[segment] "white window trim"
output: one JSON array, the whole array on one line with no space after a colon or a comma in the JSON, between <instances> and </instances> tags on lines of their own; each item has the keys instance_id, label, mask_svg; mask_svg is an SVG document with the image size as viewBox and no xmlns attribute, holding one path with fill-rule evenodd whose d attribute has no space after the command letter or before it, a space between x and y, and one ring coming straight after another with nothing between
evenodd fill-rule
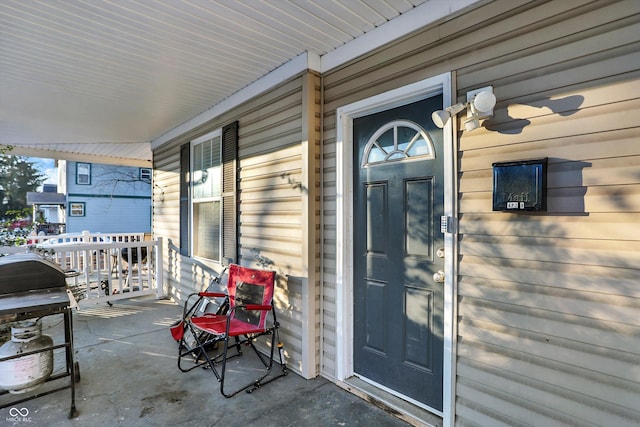
<instances>
[{"instance_id":1,"label":"white window trim","mask_svg":"<svg viewBox=\"0 0 640 427\"><path fill-rule=\"evenodd\" d=\"M76 179L75 181L76 185L91 185L92 181L92 165L91 163L81 162L77 162L76 165ZM87 176L87 182L80 182L80 176ZM87 171L86 175L80 173L80 169L86 167Z\"/></svg>"},{"instance_id":2,"label":"white window trim","mask_svg":"<svg viewBox=\"0 0 640 427\"><path fill-rule=\"evenodd\" d=\"M139 168L139 178L144 181L148 180L149 181L153 180L152 179L153 173L151 168ZM148 175L148 177L145 177L145 175Z\"/></svg>"},{"instance_id":3,"label":"white window trim","mask_svg":"<svg viewBox=\"0 0 640 427\"><path fill-rule=\"evenodd\" d=\"M191 236L189 240L190 245L189 252L193 257L195 259L206 261L211 261L217 263L221 263L223 247L222 237L219 239L218 246L218 252L220 255L220 259L211 259L197 256L195 252L195 230L194 209L193 184L194 162L194 147L204 142L216 137L220 137L220 150L222 150L222 128L220 128L215 130L190 141L190 161L189 172L190 176L189 183L189 232ZM202 202L219 201L222 205L222 192L218 197L214 197L198 199L198 202ZM222 209L220 209L220 231L219 235L222 236L223 220ZM221 186L222 184L222 166L221 168Z\"/></svg>"},{"instance_id":4,"label":"white window trim","mask_svg":"<svg viewBox=\"0 0 640 427\"><path fill-rule=\"evenodd\" d=\"M341 382L354 375L353 360L353 215L353 184L352 180L353 156L353 119L403 105L441 93L443 97L444 108L453 102L451 73L444 73L337 109L336 169L336 277L336 379ZM443 417L444 426L452 426L454 421L455 387L455 347L456 285L457 253L456 249L457 233L454 222L452 232L444 233L445 259L444 308L443 411L430 410ZM444 144L444 171L445 187L444 214L451 218L457 218L456 158L457 152L454 145L454 120L450 120L443 130Z\"/></svg>"}]
</instances>

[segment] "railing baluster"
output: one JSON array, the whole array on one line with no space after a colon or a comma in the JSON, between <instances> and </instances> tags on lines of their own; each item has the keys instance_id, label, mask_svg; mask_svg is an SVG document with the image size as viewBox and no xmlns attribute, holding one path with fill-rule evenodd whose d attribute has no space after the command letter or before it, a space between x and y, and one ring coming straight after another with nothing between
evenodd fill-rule
<instances>
[{"instance_id":1,"label":"railing baluster","mask_svg":"<svg viewBox=\"0 0 640 427\"><path fill-rule=\"evenodd\" d=\"M144 233L87 234L80 236L61 235L57 236L33 236L29 238L29 244L22 247L0 247L0 254L10 254L30 251L29 245L53 250L53 252L44 256L58 264L64 271L76 270L81 274L68 278L68 284L73 287L74 293L81 292L84 303L107 301L155 293L160 298L164 290L162 286L162 256L161 239L146 241ZM127 248L127 262L122 256L123 248ZM40 243L47 239L56 240L53 244ZM126 262L128 269L123 273L124 262ZM102 282L106 283L106 293L102 286ZM132 269L135 263L137 270ZM135 257L136 263L131 262Z\"/></svg>"}]
</instances>

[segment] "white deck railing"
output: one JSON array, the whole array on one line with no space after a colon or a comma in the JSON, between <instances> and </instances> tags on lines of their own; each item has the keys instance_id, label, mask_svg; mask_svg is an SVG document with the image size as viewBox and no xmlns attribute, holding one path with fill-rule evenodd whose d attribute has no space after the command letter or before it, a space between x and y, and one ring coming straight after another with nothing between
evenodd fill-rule
<instances>
[{"instance_id":1,"label":"white deck railing","mask_svg":"<svg viewBox=\"0 0 640 427\"><path fill-rule=\"evenodd\" d=\"M91 234L85 233L80 236L40 236L35 239L42 241L53 238L57 241L37 243L32 240L28 245L16 247L0 247L0 254L8 254L32 251L38 252L41 256L54 262L67 272L67 284L81 305L104 302L146 295L163 296L162 240L144 240L144 233L136 234Z\"/></svg>"}]
</instances>

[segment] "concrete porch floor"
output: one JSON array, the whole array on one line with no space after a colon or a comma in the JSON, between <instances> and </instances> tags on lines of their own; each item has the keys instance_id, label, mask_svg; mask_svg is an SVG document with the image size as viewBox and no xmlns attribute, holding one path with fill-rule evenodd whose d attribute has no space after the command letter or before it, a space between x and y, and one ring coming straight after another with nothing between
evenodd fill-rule
<instances>
[{"instance_id":1,"label":"concrete porch floor","mask_svg":"<svg viewBox=\"0 0 640 427\"><path fill-rule=\"evenodd\" d=\"M306 380L294 373L279 379L250 394L243 392L227 400L220 394L219 384L211 372L200 368L184 374L177 369L177 346L169 334L168 326L180 317L182 308L170 301L146 297L87 307L73 313L75 358L79 365L81 380L76 385L76 407L79 414L73 419L68 419L72 390L66 389L0 410L0 426L92 426L248 426L252 425L275 426L405 426L409 425L393 415L321 378ZM62 316L50 316L43 319L43 333L52 336L58 344L62 335ZM64 368L64 355L57 350L55 354L54 373ZM0 397L0 403L12 402L15 396L5 394ZM42 385L69 383L69 377Z\"/></svg>"}]
</instances>

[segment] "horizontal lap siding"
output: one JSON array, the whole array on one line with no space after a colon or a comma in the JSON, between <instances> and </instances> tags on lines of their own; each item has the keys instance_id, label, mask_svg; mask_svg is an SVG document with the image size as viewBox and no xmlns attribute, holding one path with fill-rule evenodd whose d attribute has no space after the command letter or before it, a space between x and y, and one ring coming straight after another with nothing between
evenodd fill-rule
<instances>
[{"instance_id":1,"label":"horizontal lap siding","mask_svg":"<svg viewBox=\"0 0 640 427\"><path fill-rule=\"evenodd\" d=\"M321 325L322 333L320 371L323 376L330 379L336 379L336 318L337 314L336 299L336 224L336 195L337 191L335 178L336 170L335 117L329 118L325 105L324 120L322 160L322 227L321 233L322 239L322 269L321 273L322 287Z\"/></svg>"},{"instance_id":2,"label":"horizontal lap siding","mask_svg":"<svg viewBox=\"0 0 640 427\"><path fill-rule=\"evenodd\" d=\"M336 108L446 71L454 71L458 102L464 100L467 91L492 84L498 101L494 118L484 123L485 128L459 134L459 238L458 331L455 418L457 425L513 426L522 425L638 425L640 421L640 321L637 315L640 304L640 124L640 2L630 1L494 1L425 30L325 75L323 171L323 376L335 377L336 259ZM492 211L492 162L537 158L548 157L548 213L519 215Z\"/></svg>"},{"instance_id":3,"label":"horizontal lap siding","mask_svg":"<svg viewBox=\"0 0 640 427\"><path fill-rule=\"evenodd\" d=\"M176 258L180 258L171 247L179 244L180 215L179 196L179 178L180 174L179 153L179 145L164 146L161 150L153 151L153 171L154 175L153 184L153 197L152 226L154 237L162 237L164 246L163 251L166 261L162 261L163 275L165 282L165 292L178 302L184 302L188 294L196 290L193 286L188 288L182 285L188 282L180 280L188 273L178 273L175 268L183 263L176 263Z\"/></svg>"},{"instance_id":4,"label":"horizontal lap siding","mask_svg":"<svg viewBox=\"0 0 640 427\"><path fill-rule=\"evenodd\" d=\"M301 276L302 264L301 254L302 238L301 214L303 202L301 188L302 153L301 149L302 131L302 79L298 78L252 101L239 115L239 222L238 227L240 260L245 265L257 266L276 270L278 274L278 287L274 298L281 326L280 337L284 344L290 366L297 370L301 369L302 351L302 316L305 309L302 303L302 287L288 276Z\"/></svg>"},{"instance_id":5,"label":"horizontal lap siding","mask_svg":"<svg viewBox=\"0 0 640 427\"><path fill-rule=\"evenodd\" d=\"M507 37L495 48L501 52L514 51L457 70L459 98L469 89L492 84L498 100L494 118L484 123L487 128L463 134L460 140L460 243L456 422L461 425L637 425L640 421L640 322L637 315L640 304L638 281L640 274L640 153L638 117L640 110L640 46L637 35L640 28L640 5L636 2L599 2L597 10L588 5L533 23L528 35ZM492 162L549 157L547 213L522 215L492 211Z\"/></svg>"},{"instance_id":6,"label":"horizontal lap siding","mask_svg":"<svg viewBox=\"0 0 640 427\"><path fill-rule=\"evenodd\" d=\"M179 149L177 146L169 149L154 152L153 207L152 224L155 236L163 236L165 240L170 239L178 245L179 239L179 192Z\"/></svg>"},{"instance_id":7,"label":"horizontal lap siding","mask_svg":"<svg viewBox=\"0 0 640 427\"><path fill-rule=\"evenodd\" d=\"M289 280L289 276L300 276L302 271L301 248L302 244L301 141L302 133L301 110L303 79L296 78L256 98L175 140L154 152L155 191L154 196L154 230L156 234L170 238L175 246L179 245L179 149L180 145L235 120L239 121L238 163L239 167L238 201L240 210L238 227L240 263L249 266L276 270L278 281L274 298L278 312L278 319L281 324L280 337L285 345L289 366L297 370L301 368L302 350L301 326L304 307L302 303L302 286L299 281ZM169 246L166 277L175 298L181 302L189 292L207 287L211 273L219 266L181 256ZM160 201L162 190L164 200Z\"/></svg>"},{"instance_id":8,"label":"horizontal lap siding","mask_svg":"<svg viewBox=\"0 0 640 427\"><path fill-rule=\"evenodd\" d=\"M292 365L301 359L302 299L302 289L299 284L286 278L286 274L299 276L301 268L301 240L302 226L301 221L302 205L300 189L301 148L299 143L261 153L252 147L248 137L246 141L252 153L246 156L240 149L240 221L239 225L240 247L240 256L246 262L278 270L280 274L279 292L274 296L282 314L280 320L283 325L280 332L282 340L286 343L289 356L294 355ZM297 124L279 132L280 138L300 141L300 120L296 117Z\"/></svg>"}]
</instances>

